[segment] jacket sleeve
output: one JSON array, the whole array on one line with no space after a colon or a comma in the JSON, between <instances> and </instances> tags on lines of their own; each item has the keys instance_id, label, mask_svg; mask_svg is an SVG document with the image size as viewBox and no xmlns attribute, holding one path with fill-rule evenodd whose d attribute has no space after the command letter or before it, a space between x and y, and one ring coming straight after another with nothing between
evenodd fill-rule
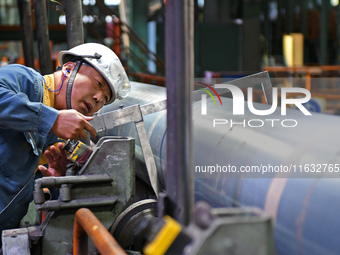
<instances>
[{"instance_id":1,"label":"jacket sleeve","mask_svg":"<svg viewBox=\"0 0 340 255\"><path fill-rule=\"evenodd\" d=\"M50 131L58 115L58 111L56 109L47 106L42 103L43 93L42 76L33 70L26 67L15 65L11 65L0 68L0 128L9 129L25 132L35 132L42 136L46 136Z\"/></svg>"}]
</instances>

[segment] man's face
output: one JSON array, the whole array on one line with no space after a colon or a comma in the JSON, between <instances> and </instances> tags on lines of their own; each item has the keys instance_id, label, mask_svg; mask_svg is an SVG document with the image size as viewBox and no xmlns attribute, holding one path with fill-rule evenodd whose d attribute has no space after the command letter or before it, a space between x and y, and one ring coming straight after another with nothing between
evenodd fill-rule
<instances>
[{"instance_id":1,"label":"man's face","mask_svg":"<svg viewBox=\"0 0 340 255\"><path fill-rule=\"evenodd\" d=\"M99 111L110 98L111 96L111 91L108 84L105 80L97 70L91 67L86 65L82 65L79 70L76 76L73 86L71 98L71 102L72 108L87 116L92 116L95 112Z\"/></svg>"}]
</instances>

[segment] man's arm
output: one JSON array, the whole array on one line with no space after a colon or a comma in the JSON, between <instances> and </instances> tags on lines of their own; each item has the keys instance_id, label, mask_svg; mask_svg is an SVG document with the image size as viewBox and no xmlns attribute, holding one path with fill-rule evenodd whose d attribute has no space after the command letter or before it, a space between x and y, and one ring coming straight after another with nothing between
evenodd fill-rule
<instances>
[{"instance_id":1,"label":"man's arm","mask_svg":"<svg viewBox=\"0 0 340 255\"><path fill-rule=\"evenodd\" d=\"M47 135L51 129L58 115L58 111L41 103L40 101L43 95L43 90L41 87L41 75L39 78L38 74L33 72L26 68L14 66L13 69L4 67L0 68L0 128L11 129L24 132L31 131L35 132L43 136Z\"/></svg>"},{"instance_id":2,"label":"man's arm","mask_svg":"<svg viewBox=\"0 0 340 255\"><path fill-rule=\"evenodd\" d=\"M7 66L0 68L0 128L11 129L24 132L35 132L45 137L51 131L57 136L66 140L68 139L77 140L86 138L86 134L85 130L88 130L92 136L96 136L95 129L87 122L92 118L85 116L74 110L63 110L59 111L51 107L45 105L41 102L43 94L42 79L41 75L34 71L25 67L13 64L12 68Z\"/></svg>"}]
</instances>

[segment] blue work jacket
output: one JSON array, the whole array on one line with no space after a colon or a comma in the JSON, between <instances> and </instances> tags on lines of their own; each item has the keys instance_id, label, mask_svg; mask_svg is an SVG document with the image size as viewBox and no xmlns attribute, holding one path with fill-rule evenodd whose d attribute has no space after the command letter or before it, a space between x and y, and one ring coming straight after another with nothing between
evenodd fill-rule
<instances>
[{"instance_id":1,"label":"blue work jacket","mask_svg":"<svg viewBox=\"0 0 340 255\"><path fill-rule=\"evenodd\" d=\"M41 155L48 146L54 143L59 139L50 131L58 115L58 110L43 104L44 83L42 75L30 68L20 65L14 64L5 66L0 68L0 230L17 227L22 217L26 214L29 204L33 198L32 191L33 193L35 175L34 173Z\"/></svg>"}]
</instances>

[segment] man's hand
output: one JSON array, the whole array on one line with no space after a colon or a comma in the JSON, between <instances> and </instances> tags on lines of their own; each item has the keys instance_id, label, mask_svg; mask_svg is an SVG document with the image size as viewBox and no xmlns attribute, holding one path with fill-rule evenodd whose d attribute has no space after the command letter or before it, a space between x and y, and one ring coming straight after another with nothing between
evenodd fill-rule
<instances>
[{"instance_id":1,"label":"man's hand","mask_svg":"<svg viewBox=\"0 0 340 255\"><path fill-rule=\"evenodd\" d=\"M92 117L88 117L83 115L76 110L70 109L72 110L60 110L57 118L51 130L57 137L67 140L69 139L73 140L86 139L87 135L85 130L89 131L90 135L95 138L96 132L94 128L88 121L92 120Z\"/></svg>"},{"instance_id":2,"label":"man's hand","mask_svg":"<svg viewBox=\"0 0 340 255\"><path fill-rule=\"evenodd\" d=\"M61 148L63 148L63 144L62 143L58 143L59 150L53 145L49 148L51 149L44 152L48 162L49 167L48 169L44 166L39 164L38 168L44 177L45 176L64 176L66 172L66 168L69 161L67 157L66 151Z\"/></svg>"}]
</instances>

